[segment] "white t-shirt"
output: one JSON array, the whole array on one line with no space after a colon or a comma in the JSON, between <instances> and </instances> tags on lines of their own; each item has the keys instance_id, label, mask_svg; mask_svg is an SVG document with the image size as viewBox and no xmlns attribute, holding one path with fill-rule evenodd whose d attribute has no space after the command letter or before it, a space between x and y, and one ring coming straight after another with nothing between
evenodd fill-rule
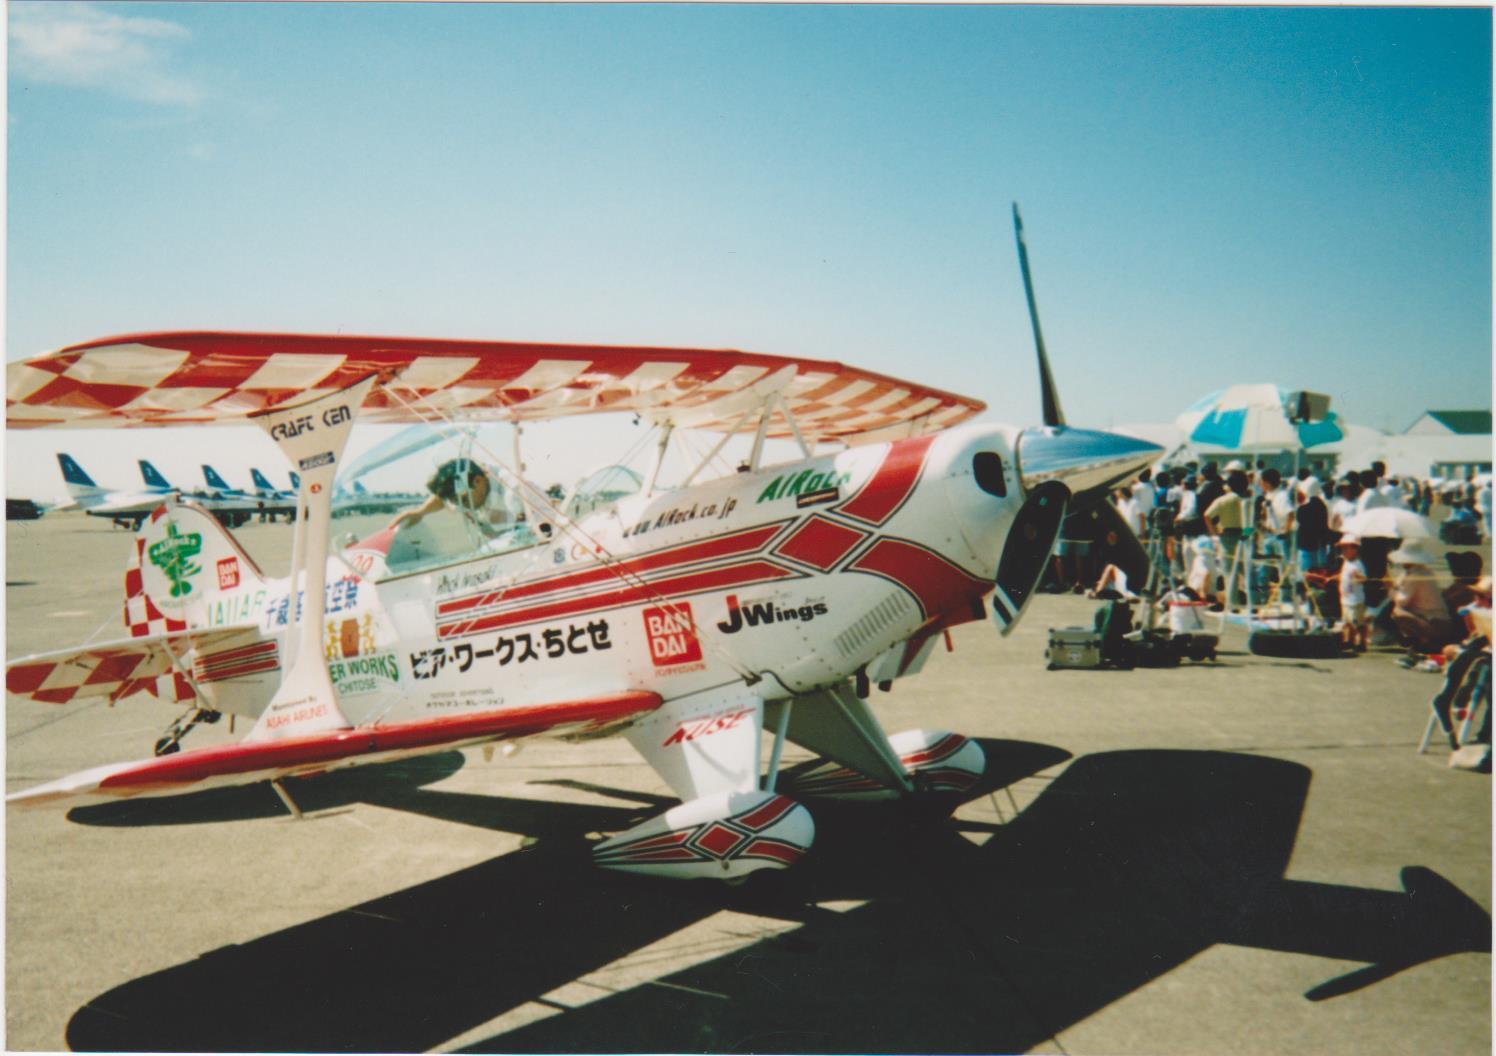
<instances>
[{"instance_id":1,"label":"white t-shirt","mask_svg":"<svg viewBox=\"0 0 1496 1056\"><path fill-rule=\"evenodd\" d=\"M1193 490L1182 489L1180 492L1177 519L1181 521L1188 521L1198 516L1198 493Z\"/></svg>"},{"instance_id":2,"label":"white t-shirt","mask_svg":"<svg viewBox=\"0 0 1496 1056\"><path fill-rule=\"evenodd\" d=\"M1294 510L1294 505L1288 488L1281 485L1267 493L1264 514L1264 528L1271 534L1282 534L1286 531L1289 520Z\"/></svg>"},{"instance_id":3,"label":"white t-shirt","mask_svg":"<svg viewBox=\"0 0 1496 1056\"><path fill-rule=\"evenodd\" d=\"M1337 495L1329 504L1329 527L1334 530L1341 530L1344 521L1355 515L1357 511L1357 503Z\"/></svg>"},{"instance_id":4,"label":"white t-shirt","mask_svg":"<svg viewBox=\"0 0 1496 1056\"><path fill-rule=\"evenodd\" d=\"M1390 505L1389 501L1380 491L1373 489L1364 489L1356 501L1356 513L1362 513L1372 509Z\"/></svg>"},{"instance_id":5,"label":"white t-shirt","mask_svg":"<svg viewBox=\"0 0 1496 1056\"><path fill-rule=\"evenodd\" d=\"M1365 568L1360 560L1344 560L1339 575L1339 588L1342 607L1346 608L1355 605L1365 605L1364 581L1366 573Z\"/></svg>"},{"instance_id":6,"label":"white t-shirt","mask_svg":"<svg viewBox=\"0 0 1496 1056\"><path fill-rule=\"evenodd\" d=\"M1214 583L1218 570L1215 552L1195 548L1191 565L1186 580L1187 584L1197 595L1204 597L1213 592Z\"/></svg>"},{"instance_id":7,"label":"white t-shirt","mask_svg":"<svg viewBox=\"0 0 1496 1056\"><path fill-rule=\"evenodd\" d=\"M1156 506L1156 488L1152 482L1139 482L1132 484L1132 498L1141 520L1145 523Z\"/></svg>"},{"instance_id":8,"label":"white t-shirt","mask_svg":"<svg viewBox=\"0 0 1496 1056\"><path fill-rule=\"evenodd\" d=\"M1116 502L1116 508L1134 534L1141 534L1143 530L1142 521L1139 515L1137 503L1132 498L1119 498Z\"/></svg>"}]
</instances>

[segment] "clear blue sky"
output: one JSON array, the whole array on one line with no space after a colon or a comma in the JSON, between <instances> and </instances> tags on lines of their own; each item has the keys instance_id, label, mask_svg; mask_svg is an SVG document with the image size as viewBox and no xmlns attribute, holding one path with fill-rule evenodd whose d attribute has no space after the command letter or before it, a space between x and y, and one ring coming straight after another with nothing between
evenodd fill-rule
<instances>
[{"instance_id":1,"label":"clear blue sky","mask_svg":"<svg viewBox=\"0 0 1496 1056\"><path fill-rule=\"evenodd\" d=\"M1329 391L1347 421L1399 431L1425 409L1491 406L1491 11L1481 10L657 5L12 4L9 11L8 358L127 330L199 327L702 345L841 359L986 399L991 420L1034 422L1038 388L1007 209L1021 202L1047 342L1067 414L1075 425L1167 421L1204 393L1243 380Z\"/></svg>"}]
</instances>

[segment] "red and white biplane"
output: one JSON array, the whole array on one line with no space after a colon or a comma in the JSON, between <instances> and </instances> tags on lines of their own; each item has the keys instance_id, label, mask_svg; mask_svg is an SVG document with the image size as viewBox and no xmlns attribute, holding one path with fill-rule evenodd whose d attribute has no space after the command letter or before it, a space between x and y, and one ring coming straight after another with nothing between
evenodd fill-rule
<instances>
[{"instance_id":1,"label":"red and white biplane","mask_svg":"<svg viewBox=\"0 0 1496 1056\"><path fill-rule=\"evenodd\" d=\"M1065 426L1039 341L1046 425L1033 428L972 424L981 402L833 362L724 351L332 336L198 332L136 334L77 345L8 367L7 426L15 428L257 423L278 445L301 480L289 577L269 580L227 531L192 501L168 500L140 527L125 578L124 638L9 661L7 690L48 703L149 693L190 708L148 758L98 767L10 795L10 803L79 802L268 781L296 813L286 780L351 765L533 736L625 736L683 802L593 847L598 865L660 875L733 879L796 862L811 846L815 826L802 799L928 796L971 787L985 766L977 743L937 728L886 735L868 703L866 689L918 673L946 627L989 617L1007 634L1029 603L1068 507L1096 500L1159 456L1154 444ZM474 532L461 548L408 544L412 528L386 529L341 549L331 545L331 498L349 430L357 422L525 422L628 411L658 430L652 465L626 487L557 505L523 479L520 459L489 461L518 506L502 529ZM717 433L717 446L671 490L658 481L665 450L684 429ZM253 723L239 742L183 751L177 742L196 721L226 713ZM752 436L745 463L716 480L697 480L732 435ZM788 780L778 771L785 741L805 746L823 761ZM779 465L762 464L767 439L794 441L802 457ZM472 519L459 500L450 516L465 526Z\"/></svg>"}]
</instances>

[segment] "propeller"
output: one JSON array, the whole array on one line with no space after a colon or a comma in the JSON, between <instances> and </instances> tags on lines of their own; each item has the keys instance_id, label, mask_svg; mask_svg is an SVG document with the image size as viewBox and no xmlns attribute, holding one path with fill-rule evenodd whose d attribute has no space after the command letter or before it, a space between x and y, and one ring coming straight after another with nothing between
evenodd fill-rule
<instances>
[{"instance_id":1,"label":"propeller","mask_svg":"<svg viewBox=\"0 0 1496 1056\"><path fill-rule=\"evenodd\" d=\"M1128 479L1157 457L1160 447L1102 431L1074 429L1067 426L1049 364L1038 313L1020 211L1015 201L1012 210L1018 256L1038 362L1044 429L1025 431L1020 440L1019 459L1026 493L1047 480L1062 480L1072 492L1067 523L1081 517L1090 521L1095 530L1091 534L1104 548L1103 557L1126 573L1130 584L1143 586L1152 567L1148 553L1116 508L1107 500L1112 489Z\"/></svg>"},{"instance_id":2,"label":"propeller","mask_svg":"<svg viewBox=\"0 0 1496 1056\"><path fill-rule=\"evenodd\" d=\"M1062 428L1066 425L1049 364L1037 309L1019 205L1014 201L1012 208L1015 236L1021 274L1036 348L1040 380L1043 421L1046 426Z\"/></svg>"}]
</instances>

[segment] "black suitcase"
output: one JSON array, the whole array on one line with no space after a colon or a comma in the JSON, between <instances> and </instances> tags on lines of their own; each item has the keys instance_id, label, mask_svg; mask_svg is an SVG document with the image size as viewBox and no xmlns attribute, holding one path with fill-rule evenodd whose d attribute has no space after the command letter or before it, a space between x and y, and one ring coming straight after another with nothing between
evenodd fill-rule
<instances>
[{"instance_id":1,"label":"black suitcase","mask_svg":"<svg viewBox=\"0 0 1496 1056\"><path fill-rule=\"evenodd\" d=\"M1248 649L1252 654L1270 657L1324 659L1340 658L1345 655L1340 635L1332 631L1317 631L1301 633L1278 630L1255 630L1248 636Z\"/></svg>"},{"instance_id":2,"label":"black suitcase","mask_svg":"<svg viewBox=\"0 0 1496 1056\"><path fill-rule=\"evenodd\" d=\"M1193 632L1189 633L1176 633L1173 637L1179 648L1181 656L1194 662L1213 661L1217 660L1217 649L1219 642L1219 636L1205 633Z\"/></svg>"}]
</instances>

